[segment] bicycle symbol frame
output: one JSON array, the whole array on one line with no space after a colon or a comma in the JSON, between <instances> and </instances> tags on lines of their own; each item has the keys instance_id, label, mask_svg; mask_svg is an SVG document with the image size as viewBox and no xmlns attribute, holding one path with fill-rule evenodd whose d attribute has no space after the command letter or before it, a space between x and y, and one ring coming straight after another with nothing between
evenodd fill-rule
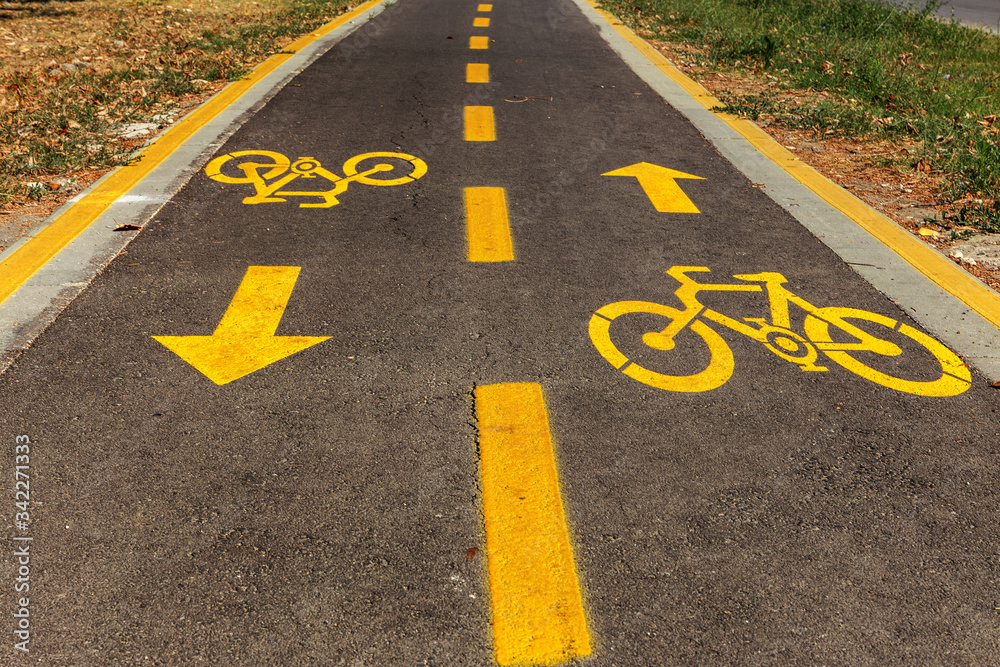
<instances>
[{"instance_id":1,"label":"bicycle symbol frame","mask_svg":"<svg viewBox=\"0 0 1000 667\"><path fill-rule=\"evenodd\" d=\"M628 377L657 388L678 392L704 392L720 387L733 375L735 364L732 349L709 323L722 325L761 343L778 357L798 365L804 371L821 372L829 369L819 363L821 353L828 360L879 385L922 396L947 397L963 393L971 385L971 373L958 356L936 340L906 324L872 312L846 307L816 307L786 288L787 279L780 273L737 274L732 277L749 283L710 284L697 282L688 273L709 272L709 267L675 266L665 272L680 282L675 294L685 309L679 310L662 304L642 301L620 301L603 306L590 318L589 331L592 342L604 358ZM611 340L611 324L615 319L635 313L660 315L670 321L662 330L646 332L642 337L643 344L655 350L668 351L675 349L675 337L687 327L708 346L711 357L706 369L690 375L668 375L641 367L621 353ZM855 356L862 351L889 357L900 356L904 351L897 345L867 332L847 321L862 320L886 327L924 347L940 365L941 377L928 381L898 378L870 367ZM703 291L766 292L770 308L770 321L764 318L746 318L741 322L709 308L699 302L698 293ZM806 311L803 336L790 329L789 303ZM831 326L850 336L853 342L836 342L831 335Z\"/></svg>"},{"instance_id":2,"label":"bicycle symbol frame","mask_svg":"<svg viewBox=\"0 0 1000 667\"><path fill-rule=\"evenodd\" d=\"M322 202L298 204L300 208L330 208L340 203L337 198L346 191L350 183L355 182L375 186L392 186L406 184L421 178L427 171L427 165L423 160L408 154L385 152L375 152L359 154L347 160L343 166L344 177L323 168L319 161L310 157L301 157L293 162L281 153L259 150L236 151L213 159L205 169L207 175L215 181L230 184L252 184L256 194L243 199L243 203L250 205L287 201L284 197L319 197ZM409 163L410 173L392 178L371 178L373 174L398 170L398 165L381 162L359 172L358 167L364 160L388 158ZM284 189L298 179L314 179L318 177L325 179L334 185L330 189L313 191ZM241 177L223 173L223 169L231 160L237 160L235 167L244 173ZM253 160L240 160L248 157L268 158L272 162L261 162Z\"/></svg>"}]
</instances>

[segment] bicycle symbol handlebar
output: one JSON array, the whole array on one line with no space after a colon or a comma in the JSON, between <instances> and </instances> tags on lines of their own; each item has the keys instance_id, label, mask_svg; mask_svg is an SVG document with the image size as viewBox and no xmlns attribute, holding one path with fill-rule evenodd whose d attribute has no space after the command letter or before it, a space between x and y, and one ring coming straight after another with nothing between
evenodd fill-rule
<instances>
[{"instance_id":1,"label":"bicycle symbol handlebar","mask_svg":"<svg viewBox=\"0 0 1000 667\"><path fill-rule=\"evenodd\" d=\"M230 153L211 160L205 170L207 175L215 181L230 184L249 184L254 186L255 194L243 199L244 204L252 205L286 201L285 197L319 197L321 202L299 204L300 208L328 208L339 204L337 197L346 191L350 183L355 182L375 186L392 186L406 184L421 178L427 171L427 165L423 160L408 154L385 152L375 152L359 154L347 160L342 167L345 176L340 176L322 167L319 161L310 157L300 157L294 162L281 153L259 150L249 150ZM329 190L283 190L297 179L315 179L321 177L334 185ZM243 175L227 175L223 170L232 160ZM375 159L388 159L392 162L379 162L371 165L366 169L358 169L363 162ZM374 178L374 174L400 172L392 178ZM265 158L270 161L247 160L243 158Z\"/></svg>"},{"instance_id":2,"label":"bicycle symbol handlebar","mask_svg":"<svg viewBox=\"0 0 1000 667\"><path fill-rule=\"evenodd\" d=\"M946 397L963 393L971 385L971 373L958 356L934 339L906 324L872 312L847 307L816 307L783 286L788 281L781 273L738 274L733 277L746 283L718 284L697 283L688 273L711 271L708 267L675 266L666 272L681 283L675 292L685 309L679 310L662 304L642 301L622 301L609 304L597 310L590 320L589 331L592 342L604 358L627 376L654 387L677 392L704 392L720 387L728 381L735 369L735 361L731 348L711 324L722 325L761 343L778 357L798 365L802 371L824 372L828 367L819 364L821 352L826 359L879 385L922 396ZM688 328L708 347L710 359L705 369L686 375L673 375L652 370L631 361L612 340L612 324L619 319L640 313L664 318L664 328L642 334L641 341L645 349L667 352L675 349L677 335ZM904 379L869 366L880 357L898 357L905 351L896 343L880 338L853 324L851 320L883 327L924 348L939 366L940 376L932 380ZM698 301L698 293L703 291L762 292L767 294L770 310L770 321L764 318L744 318L742 322L706 307ZM803 324L804 336L790 329L789 303L806 312Z\"/></svg>"}]
</instances>

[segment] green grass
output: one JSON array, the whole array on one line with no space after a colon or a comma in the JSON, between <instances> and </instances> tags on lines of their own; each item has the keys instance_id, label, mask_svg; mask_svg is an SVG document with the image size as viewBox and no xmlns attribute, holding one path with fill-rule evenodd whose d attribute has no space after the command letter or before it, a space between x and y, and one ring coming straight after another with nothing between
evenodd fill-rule
<instances>
[{"instance_id":1,"label":"green grass","mask_svg":"<svg viewBox=\"0 0 1000 667\"><path fill-rule=\"evenodd\" d=\"M744 71L756 76L771 75L772 85L763 93L727 99L724 110L794 128L809 129L821 136L876 137L915 145L919 156L947 174L947 194L954 199L982 199L987 203L958 207L952 214L991 231L1000 231L1000 208L993 203L1000 197L1000 123L992 117L1000 112L1000 37L933 17L936 4L899 8L872 0L612 0L604 6L635 28L670 40L691 42L700 48L702 64L717 69ZM829 99L788 108L782 106L781 90L829 91Z\"/></svg>"}]
</instances>

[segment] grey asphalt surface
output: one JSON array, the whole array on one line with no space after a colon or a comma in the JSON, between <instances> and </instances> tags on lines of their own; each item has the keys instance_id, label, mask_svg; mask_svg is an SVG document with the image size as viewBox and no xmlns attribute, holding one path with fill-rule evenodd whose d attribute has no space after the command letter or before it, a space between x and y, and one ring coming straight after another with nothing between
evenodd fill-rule
<instances>
[{"instance_id":1,"label":"grey asphalt surface","mask_svg":"<svg viewBox=\"0 0 1000 667\"><path fill-rule=\"evenodd\" d=\"M587 665L744 664L995 664L1000 661L997 528L998 396L976 372L970 390L952 399L919 397L877 385L832 364L829 373L806 373L735 332L719 328L737 362L730 382L708 393L672 393L632 381L603 360L587 336L591 312L612 301L644 299L677 307L673 265L708 266L719 283L741 273L782 272L792 290L815 305L863 308L918 327L728 163L621 62L583 16L545 0L496 2L489 30L471 28L477 5L451 0L405 0L378 17L377 29L353 34L294 79L221 148L218 154L254 149L315 158L334 171L352 155L374 151L408 152L428 162L428 174L412 184L383 188L352 184L333 209L297 208L297 201L246 206L247 187L196 176L43 335L0 378L0 424L13 476L15 436L31 437L31 652L24 657L7 641L3 659L58 664L171 664L492 665L492 643L472 392L479 384L538 381L545 392L595 652ZM208 335L219 322L248 266L299 266L303 268L278 333L332 338L242 379L218 387L150 337L154 335ZM466 261L462 188L506 187L518 261L485 265ZM658 214L634 180L600 175L643 160L703 177L681 183L701 214ZM462 106L493 105L499 140L485 144L462 140ZM712 308L740 318L767 315L763 296L703 294ZM689 331L676 355L641 357L650 367L696 369L707 357ZM927 355L906 347L892 372L929 380L936 372ZM494 84L465 84L466 62L489 62ZM16 562L8 556L1 571L6 605L14 611ZM489 50L469 51L470 34L489 34Z\"/></svg>"},{"instance_id":2,"label":"grey asphalt surface","mask_svg":"<svg viewBox=\"0 0 1000 667\"><path fill-rule=\"evenodd\" d=\"M972 24L982 25L996 32L1000 29L1000 3L996 0L946 0L938 10L938 15L947 18L954 16L957 20Z\"/></svg>"}]
</instances>

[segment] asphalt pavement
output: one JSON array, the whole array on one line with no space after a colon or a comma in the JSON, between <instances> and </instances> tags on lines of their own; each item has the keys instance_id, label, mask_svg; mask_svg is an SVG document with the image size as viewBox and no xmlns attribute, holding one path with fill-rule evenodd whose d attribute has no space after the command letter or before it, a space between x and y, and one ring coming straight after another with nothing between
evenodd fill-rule
<instances>
[{"instance_id":1,"label":"asphalt pavement","mask_svg":"<svg viewBox=\"0 0 1000 667\"><path fill-rule=\"evenodd\" d=\"M970 367L727 160L691 123L628 67L576 5L550 0L402 0L320 56L243 123L129 244L0 377L0 421L12 483L26 482L7 508L10 548L0 571L11 621L3 653L6 664L255 664L380 665L997 664L999 397L977 366Z\"/></svg>"}]
</instances>

